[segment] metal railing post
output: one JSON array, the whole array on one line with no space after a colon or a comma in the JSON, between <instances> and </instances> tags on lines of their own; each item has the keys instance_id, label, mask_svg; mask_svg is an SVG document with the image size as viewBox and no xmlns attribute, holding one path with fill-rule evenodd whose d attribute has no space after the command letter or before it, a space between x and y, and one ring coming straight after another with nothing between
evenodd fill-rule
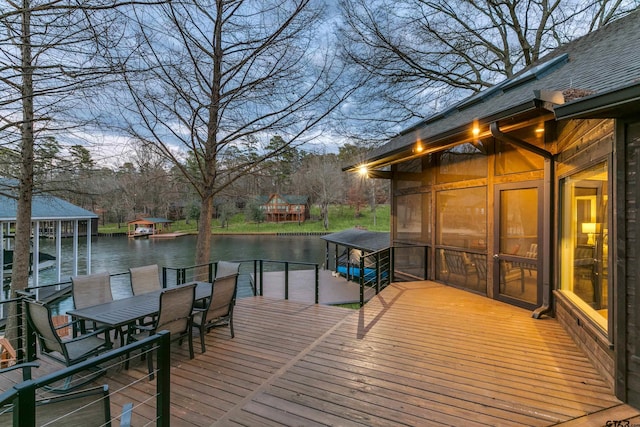
<instances>
[{"instance_id":1,"label":"metal railing post","mask_svg":"<svg viewBox=\"0 0 640 427\"><path fill-rule=\"evenodd\" d=\"M254 282L252 287L253 289L253 295L256 296L257 296L258 292L257 284L258 276L257 264L257 260L254 259L253 262L253 282Z\"/></svg>"},{"instance_id":2,"label":"metal railing post","mask_svg":"<svg viewBox=\"0 0 640 427\"><path fill-rule=\"evenodd\" d=\"M167 287L167 267L162 266L162 287L165 288Z\"/></svg>"},{"instance_id":3,"label":"metal railing post","mask_svg":"<svg viewBox=\"0 0 640 427\"><path fill-rule=\"evenodd\" d=\"M156 415L157 413L157 427L166 427L170 426L170 335L168 331L161 331L157 333L162 336L159 341L157 352L157 402ZM152 354L147 354L147 357L152 357Z\"/></svg>"},{"instance_id":4,"label":"metal railing post","mask_svg":"<svg viewBox=\"0 0 640 427\"><path fill-rule=\"evenodd\" d=\"M359 280L360 284L360 306L361 308L364 304L364 283L365 285L364 278L364 257L360 257L360 276Z\"/></svg>"},{"instance_id":5,"label":"metal railing post","mask_svg":"<svg viewBox=\"0 0 640 427\"><path fill-rule=\"evenodd\" d=\"M392 283L394 282L394 273L395 265L394 267L395 253L395 247L391 245L390 252L390 265L389 278L389 282Z\"/></svg>"},{"instance_id":6,"label":"metal railing post","mask_svg":"<svg viewBox=\"0 0 640 427\"><path fill-rule=\"evenodd\" d=\"M259 295L262 296L263 296L263 259L259 260L259 268L260 284L259 282L260 290Z\"/></svg>"},{"instance_id":7,"label":"metal railing post","mask_svg":"<svg viewBox=\"0 0 640 427\"><path fill-rule=\"evenodd\" d=\"M376 254L376 259L375 263L376 267L376 293L377 295L380 291L381 274L380 265L380 254L378 251Z\"/></svg>"},{"instance_id":8,"label":"metal railing post","mask_svg":"<svg viewBox=\"0 0 640 427\"><path fill-rule=\"evenodd\" d=\"M428 246L424 246L424 252L425 256L424 261L424 280L428 280L428 262L429 258L428 253Z\"/></svg>"},{"instance_id":9,"label":"metal railing post","mask_svg":"<svg viewBox=\"0 0 640 427\"><path fill-rule=\"evenodd\" d=\"M213 263L210 262L208 266L208 282L211 283L212 283L215 276L214 277L213 270Z\"/></svg>"},{"instance_id":10,"label":"metal railing post","mask_svg":"<svg viewBox=\"0 0 640 427\"><path fill-rule=\"evenodd\" d=\"M315 268L315 304L319 304L319 267L316 263Z\"/></svg>"},{"instance_id":11,"label":"metal railing post","mask_svg":"<svg viewBox=\"0 0 640 427\"><path fill-rule=\"evenodd\" d=\"M23 322L24 316L24 297L20 297L16 302L17 328L17 338L16 342L17 346L16 355L18 361L25 360L25 341L29 342L25 338L25 334L29 332L26 328L28 322ZM34 344L34 358L35 356L35 342ZM26 361L30 361L34 359L29 359Z\"/></svg>"},{"instance_id":12,"label":"metal railing post","mask_svg":"<svg viewBox=\"0 0 640 427\"><path fill-rule=\"evenodd\" d=\"M33 380L28 380L13 386L17 391L17 400L14 406L13 425L24 427L36 427L36 388Z\"/></svg>"},{"instance_id":13,"label":"metal railing post","mask_svg":"<svg viewBox=\"0 0 640 427\"><path fill-rule=\"evenodd\" d=\"M289 263L287 262L285 262L285 300L288 300L289 290Z\"/></svg>"}]
</instances>

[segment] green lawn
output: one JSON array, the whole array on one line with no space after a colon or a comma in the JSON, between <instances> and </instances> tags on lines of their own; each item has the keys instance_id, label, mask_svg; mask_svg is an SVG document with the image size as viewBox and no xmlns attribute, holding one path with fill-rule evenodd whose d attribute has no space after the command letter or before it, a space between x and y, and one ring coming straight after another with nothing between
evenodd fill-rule
<instances>
[{"instance_id":1,"label":"green lawn","mask_svg":"<svg viewBox=\"0 0 640 427\"><path fill-rule=\"evenodd\" d=\"M311 208L311 219L300 224L296 223L252 223L246 222L245 215L241 213L234 215L227 227L222 228L219 222L214 219L212 227L212 233L293 233L324 232L319 210L316 206ZM340 231L358 226L373 231L390 231L390 210L389 205L381 205L376 208L375 223L374 216L369 207L361 208L360 216L356 218L354 207L339 205L341 206L331 206L329 212L329 232ZM190 220L188 225L184 219L172 223L172 231L178 231L195 232L197 224L196 220ZM127 232L127 226L124 222L119 229L117 224L99 225L99 233Z\"/></svg>"}]
</instances>

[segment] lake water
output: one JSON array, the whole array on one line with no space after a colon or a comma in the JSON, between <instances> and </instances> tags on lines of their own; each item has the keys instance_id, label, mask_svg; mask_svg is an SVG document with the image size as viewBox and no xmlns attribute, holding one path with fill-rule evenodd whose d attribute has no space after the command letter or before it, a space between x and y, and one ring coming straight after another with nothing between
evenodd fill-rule
<instances>
[{"instance_id":1,"label":"lake water","mask_svg":"<svg viewBox=\"0 0 640 427\"><path fill-rule=\"evenodd\" d=\"M92 239L92 249L91 253L93 273L107 271L112 274L127 272L130 267L157 264L162 267L188 267L194 265L196 236L187 235L171 239L161 239L145 238L133 239L125 237L100 237ZM325 241L318 236L240 235L242 236L214 235L212 239L212 243L210 260L246 261L257 259L318 263L321 267L325 258ZM62 281L68 281L72 273L72 239L62 239ZM78 274L85 274L86 262L86 240L80 238L78 248ZM57 283L57 273L54 268L40 272L40 285ZM40 251L54 256L56 252L54 240L40 239ZM114 297L118 298L130 295L129 286L118 285L117 280L112 280ZM275 270L284 268L273 264L265 264L265 270Z\"/></svg>"}]
</instances>

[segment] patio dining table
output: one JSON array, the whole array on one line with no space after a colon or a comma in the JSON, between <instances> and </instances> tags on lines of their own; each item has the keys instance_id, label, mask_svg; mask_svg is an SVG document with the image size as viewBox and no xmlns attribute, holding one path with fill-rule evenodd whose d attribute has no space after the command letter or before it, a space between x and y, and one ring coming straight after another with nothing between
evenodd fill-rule
<instances>
[{"instance_id":1,"label":"patio dining table","mask_svg":"<svg viewBox=\"0 0 640 427\"><path fill-rule=\"evenodd\" d=\"M68 315L75 319L81 319L95 322L110 328L122 330L123 327L133 323L137 320L147 317L157 315L159 311L160 295L162 290L150 292L79 309L67 311ZM195 297L196 301L201 300L210 296L212 284L207 282L191 282L184 285L196 283Z\"/></svg>"}]
</instances>

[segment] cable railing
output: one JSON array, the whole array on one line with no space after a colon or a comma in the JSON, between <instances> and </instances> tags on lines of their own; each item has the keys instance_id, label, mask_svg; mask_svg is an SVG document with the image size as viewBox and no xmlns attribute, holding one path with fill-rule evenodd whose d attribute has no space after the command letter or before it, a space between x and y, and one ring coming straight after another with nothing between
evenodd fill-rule
<instances>
[{"instance_id":1,"label":"cable railing","mask_svg":"<svg viewBox=\"0 0 640 427\"><path fill-rule=\"evenodd\" d=\"M148 413L147 409L141 410L140 406L155 406L155 418L148 421L148 425L170 426L170 335L168 331L160 331L159 333L134 343L110 351L77 364L37 378L30 378L17 383L9 389L0 394L0 424L5 425L10 418L13 426L34 427L41 424L41 417L56 425L76 425L68 418L77 417L77 411L86 411L87 406L100 405L105 406L105 424L120 420L116 425L124 425L123 419L128 419L137 411ZM98 386L106 391L93 397L89 403L83 401L81 406L73 407L74 401L83 392L72 392L56 397L45 391L50 387L72 376L98 370L117 370L124 363L123 357L138 350L142 353L155 350L157 355L157 363L154 373L157 379L155 394L151 394L146 401L126 404L122 412L111 414L110 403L116 395L121 395L115 400L122 401L126 399L127 388L135 386L135 382L121 386L114 390L109 390L107 385ZM23 363L12 367L28 372L36 368L37 364ZM62 409L58 408L55 413L51 413L53 406L48 404L65 399L66 405ZM153 357L150 353L145 357ZM84 389L85 393L91 389Z\"/></svg>"},{"instance_id":2,"label":"cable railing","mask_svg":"<svg viewBox=\"0 0 640 427\"><path fill-rule=\"evenodd\" d=\"M265 278L264 273L269 272L284 271L284 299L289 299L289 290L291 278L291 272L302 270L314 270L314 281L315 303L319 303L319 265L316 263L262 259L252 259L250 260L234 260L230 262L240 263L240 277L239 282L243 280L250 286L253 296L263 296L265 283ZM163 267L162 275L165 286L186 283L192 281L202 281L213 282L217 269L217 262L211 262L209 263L178 268L168 267Z\"/></svg>"},{"instance_id":3,"label":"cable railing","mask_svg":"<svg viewBox=\"0 0 640 427\"><path fill-rule=\"evenodd\" d=\"M35 332L26 320L25 301L34 298L34 294L27 291L19 291L16 298L0 301L0 308L6 314L0 336L0 373L2 380L0 399L0 425L27 426L41 425L42 418L50 420L53 413L54 401L75 399L77 395L90 391L90 386L83 387L81 392L70 391L91 381L95 385L94 389L104 389L105 392L91 397L91 405L98 406L100 400L114 398L118 401L126 401L129 388L135 388L138 382L151 378L152 373L157 379L155 393L151 393L145 401L129 406L128 414L139 412L148 425L169 426L170 354L170 337L168 332L164 331L145 339L111 350L69 367L60 364L60 369L39 376L39 370L44 361L38 362ZM96 372L111 373L104 379L105 384L111 382L112 376L117 376L126 362L153 356L149 352L155 352L157 360L153 372L140 378L124 377L129 379L129 383L116 380L117 389L108 390L108 384L96 385L103 381L97 379ZM55 412L55 425L76 425L64 422L79 409L58 408ZM67 333L71 337L72 331L64 328L56 329L64 340ZM64 381L70 392L59 389L58 384ZM115 421L124 416L124 412L108 419ZM58 397L53 397L52 390L61 393ZM106 413L110 418L110 412L106 409ZM49 367L43 372L49 372Z\"/></svg>"},{"instance_id":4,"label":"cable railing","mask_svg":"<svg viewBox=\"0 0 640 427\"><path fill-rule=\"evenodd\" d=\"M348 267L346 271L347 280L357 280L360 285L360 306L364 306L368 289L373 289L376 295L387 286L402 276L407 276L410 271L410 276L427 280L427 274L428 246L414 245L396 245L373 252L362 254L357 265Z\"/></svg>"}]
</instances>

